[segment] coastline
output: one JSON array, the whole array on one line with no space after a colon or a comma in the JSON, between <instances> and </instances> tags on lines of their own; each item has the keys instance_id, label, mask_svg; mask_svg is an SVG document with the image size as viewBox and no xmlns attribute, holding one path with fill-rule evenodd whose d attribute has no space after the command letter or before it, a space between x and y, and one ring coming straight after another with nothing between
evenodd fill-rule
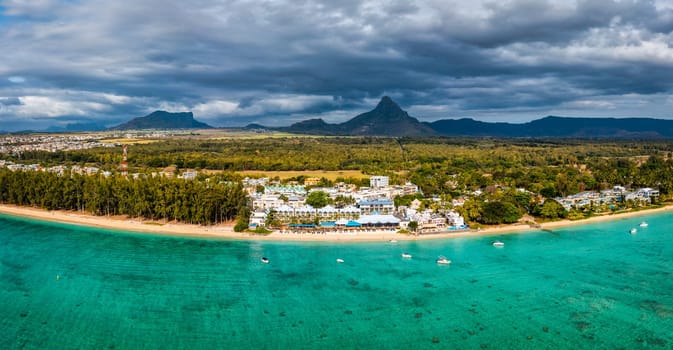
<instances>
[{"instance_id":1,"label":"coastline","mask_svg":"<svg viewBox=\"0 0 673 350\"><path fill-rule=\"evenodd\" d=\"M344 234L332 233L319 235L309 234L282 233L275 231L268 235L258 235L242 232L235 232L232 224L225 224L210 226L206 226L178 223L170 223L162 224L154 221L120 217L95 216L67 211L49 211L37 208L0 204L0 214L34 219L46 221L123 231L172 236L241 240L329 242L375 242L395 240L406 241L442 239L465 237L474 237L520 233L610 221L652 214L657 212L672 211L673 205L668 205L658 208L596 216L589 218L575 221L565 220L543 223L536 227L525 224L504 225L495 227L490 227L479 230L435 233L416 236L387 231L367 232L360 232L353 234Z\"/></svg>"}]
</instances>

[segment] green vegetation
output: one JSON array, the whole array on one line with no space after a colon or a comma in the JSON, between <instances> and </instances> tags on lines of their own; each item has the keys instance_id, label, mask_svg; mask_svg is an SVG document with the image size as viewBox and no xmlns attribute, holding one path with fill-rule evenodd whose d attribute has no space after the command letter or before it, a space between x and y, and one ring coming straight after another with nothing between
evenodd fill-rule
<instances>
[{"instance_id":1,"label":"green vegetation","mask_svg":"<svg viewBox=\"0 0 673 350\"><path fill-rule=\"evenodd\" d=\"M306 198L306 204L313 206L315 208L322 208L329 204L331 204L332 200L329 196L329 194L323 191L312 191Z\"/></svg>"},{"instance_id":2,"label":"green vegetation","mask_svg":"<svg viewBox=\"0 0 673 350\"><path fill-rule=\"evenodd\" d=\"M486 224L496 224L505 223L510 224L518 221L521 216L521 214L515 205L506 201L495 201L486 203L483 206L483 213L480 221Z\"/></svg>"},{"instance_id":3,"label":"green vegetation","mask_svg":"<svg viewBox=\"0 0 673 350\"><path fill-rule=\"evenodd\" d=\"M295 137L291 138L230 139L223 140L178 138L129 146L129 167L131 172L148 172L174 165L179 169L194 169L231 172L249 170L262 172L279 170L292 171L318 170L331 171L354 170L370 174L383 174L391 176L391 180L398 183L408 181L418 184L426 195L477 189L497 184L523 188L545 195L564 195L590 189L597 190L618 184L640 186L657 185L664 194L673 190L673 178L665 173L672 168L671 158L673 143L657 142L569 140L504 140L445 138L416 138L334 137ZM94 165L106 170L117 170L121 160L121 150L100 148L66 152L25 152L20 155L5 155L5 159L26 163L37 162L43 165ZM348 173L338 180L349 180Z\"/></svg>"},{"instance_id":4,"label":"green vegetation","mask_svg":"<svg viewBox=\"0 0 673 350\"><path fill-rule=\"evenodd\" d=\"M179 179L169 179L161 177L130 180L120 176L105 177L101 176L85 176L74 174L70 176L61 176L52 173L31 171L23 172L13 172L6 169L0 169L0 203L5 203L43 208L49 210L72 210L85 211L93 215L125 215L156 220L178 221L197 224L214 224L233 220L245 206L246 200L240 184L227 182L222 179L212 178L210 182L186 181Z\"/></svg>"}]
</instances>

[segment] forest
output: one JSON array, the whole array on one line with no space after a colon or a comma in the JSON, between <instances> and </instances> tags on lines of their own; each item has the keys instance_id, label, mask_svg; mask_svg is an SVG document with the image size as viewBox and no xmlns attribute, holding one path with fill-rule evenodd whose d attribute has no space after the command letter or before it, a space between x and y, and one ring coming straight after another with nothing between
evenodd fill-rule
<instances>
[{"instance_id":1,"label":"forest","mask_svg":"<svg viewBox=\"0 0 673 350\"><path fill-rule=\"evenodd\" d=\"M233 182L212 178L207 182L170 179L164 177L129 179L120 175L110 177L69 174L60 176L54 173L30 171L19 171L15 172L5 169L0 169L0 203L37 207L49 210L67 210L84 211L94 215L125 215L129 217L169 221L175 220L187 223L210 225L230 221L236 218L241 211L245 211L246 199L239 182Z\"/></svg>"},{"instance_id":2,"label":"forest","mask_svg":"<svg viewBox=\"0 0 673 350\"><path fill-rule=\"evenodd\" d=\"M189 169L219 171L235 176L235 171L250 170L360 170L369 175L388 175L396 183L410 181L420 186L426 195L437 195L458 190L473 190L496 184L523 188L551 197L589 190L601 190L615 185L658 187L664 195L673 191L673 176L669 176L673 167L673 143L665 141L639 141L532 139L336 137L271 137L252 139L229 138L225 139L177 138L129 146L129 172L149 173L173 165L179 169ZM4 159L25 163L39 163L44 166L57 165L90 165L117 172L122 158L121 149L96 148L87 150L64 152L25 152L19 155L4 155Z\"/></svg>"}]
</instances>

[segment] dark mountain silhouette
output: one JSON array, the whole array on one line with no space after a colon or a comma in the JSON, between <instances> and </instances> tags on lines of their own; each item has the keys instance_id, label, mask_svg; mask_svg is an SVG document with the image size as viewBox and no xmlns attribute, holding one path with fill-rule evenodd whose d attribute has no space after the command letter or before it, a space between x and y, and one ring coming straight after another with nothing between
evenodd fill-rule
<instances>
[{"instance_id":1,"label":"dark mountain silhouette","mask_svg":"<svg viewBox=\"0 0 673 350\"><path fill-rule=\"evenodd\" d=\"M396 136L425 136L434 134L434 130L419 121L415 118L409 116L407 112L403 110L388 96L384 96L374 110L361 114L346 122L339 125L340 131L349 135L373 135Z\"/></svg>"},{"instance_id":2,"label":"dark mountain silhouette","mask_svg":"<svg viewBox=\"0 0 673 350\"><path fill-rule=\"evenodd\" d=\"M327 135L340 135L338 124L327 124L324 120L317 118L319 119L310 119L295 123L289 127L282 127L278 129L289 132L294 133L306 134Z\"/></svg>"},{"instance_id":3,"label":"dark mountain silhouette","mask_svg":"<svg viewBox=\"0 0 673 350\"><path fill-rule=\"evenodd\" d=\"M623 138L640 139L673 138L673 120L667 120L648 118L576 118L551 116L525 123L519 124L500 122L484 122L468 118L458 119L445 119L432 122L420 122L415 118L411 117L386 95L373 110L359 115L343 123L337 124L329 124L320 119L311 119L296 123L288 127L266 129L283 131L302 134L327 135L403 136L461 136L484 137L534 137L579 138ZM256 124L260 129L265 127Z\"/></svg>"},{"instance_id":4,"label":"dark mountain silhouette","mask_svg":"<svg viewBox=\"0 0 673 350\"><path fill-rule=\"evenodd\" d=\"M428 124L438 134L444 136L480 136L503 137L533 137L596 138L673 138L673 120L667 120L648 118L576 118L550 116L522 124L498 123L488 123L469 119L449 120L440 120Z\"/></svg>"},{"instance_id":5,"label":"dark mountain silhouette","mask_svg":"<svg viewBox=\"0 0 673 350\"><path fill-rule=\"evenodd\" d=\"M371 111L359 115L346 122L339 124L329 124L320 119L311 119L296 123L288 127L278 128L279 130L296 133L307 134L332 135L365 135L388 136L422 136L433 135L436 133L427 125L420 122L415 118L411 117L403 110L388 96L384 96L375 108Z\"/></svg>"},{"instance_id":6,"label":"dark mountain silhouette","mask_svg":"<svg viewBox=\"0 0 673 350\"><path fill-rule=\"evenodd\" d=\"M256 123L252 123L245 126L244 129L266 129L268 128L264 126Z\"/></svg>"},{"instance_id":7,"label":"dark mountain silhouette","mask_svg":"<svg viewBox=\"0 0 673 350\"><path fill-rule=\"evenodd\" d=\"M193 114L189 112L172 113L164 111L156 111L146 116L135 118L125 123L109 128L112 130L129 130L152 129L208 129L212 127L207 124L197 121L193 118Z\"/></svg>"}]
</instances>

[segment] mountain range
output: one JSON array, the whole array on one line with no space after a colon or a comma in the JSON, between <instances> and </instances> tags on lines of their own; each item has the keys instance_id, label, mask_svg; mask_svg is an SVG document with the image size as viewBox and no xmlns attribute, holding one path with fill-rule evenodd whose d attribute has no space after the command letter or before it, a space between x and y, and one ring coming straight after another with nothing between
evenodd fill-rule
<instances>
[{"instance_id":1,"label":"mountain range","mask_svg":"<svg viewBox=\"0 0 673 350\"><path fill-rule=\"evenodd\" d=\"M468 118L458 119L445 119L432 122L421 122L404 111L390 98L385 95L373 110L359 115L343 123L330 124L320 119L311 119L299 122L287 127L268 128L254 123L246 128L259 129L261 128L300 134L327 135L409 136L460 136L483 137L545 137L568 138L639 138L643 139L662 138L673 138L673 120L646 118L576 118L551 116L525 123L519 124L500 122L484 122Z\"/></svg>"},{"instance_id":2,"label":"mountain range","mask_svg":"<svg viewBox=\"0 0 673 350\"><path fill-rule=\"evenodd\" d=\"M345 122L332 124L320 119L309 119L283 127L269 127L258 124L250 124L244 129L262 129L280 131L298 134L360 136L420 137L444 136L477 137L543 137L566 138L620 138L643 139L673 138L673 120L646 118L585 118L549 116L526 123L484 122L468 118L458 119L444 119L431 122L422 122L411 116L389 97L385 95L373 110L360 114ZM213 126L195 120L192 112L173 113L164 111L157 111L107 129L112 130L172 129L207 129ZM90 123L79 123L66 126L59 131L90 131L105 130L102 124Z\"/></svg>"}]
</instances>

